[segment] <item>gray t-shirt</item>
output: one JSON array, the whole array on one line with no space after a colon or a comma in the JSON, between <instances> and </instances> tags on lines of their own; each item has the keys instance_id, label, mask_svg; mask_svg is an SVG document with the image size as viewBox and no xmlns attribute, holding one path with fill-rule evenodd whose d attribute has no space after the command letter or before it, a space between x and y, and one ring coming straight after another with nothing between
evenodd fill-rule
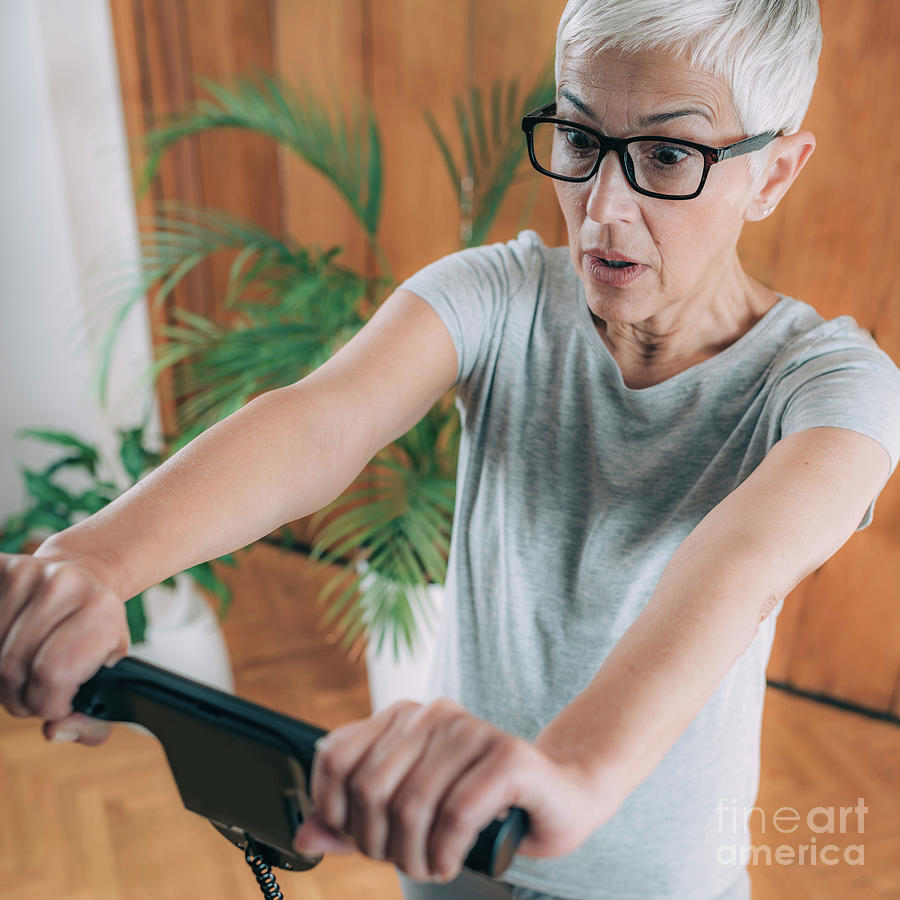
<instances>
[{"instance_id":1,"label":"gray t-shirt","mask_svg":"<svg viewBox=\"0 0 900 900\"><path fill-rule=\"evenodd\" d=\"M567 247L546 248L534 231L522 231L515 240L457 252L426 267L402 284L431 304L448 328L458 354L457 403L463 421L453 533L437 653L426 698L448 696L503 730L531 741L584 688L649 599L670 557L701 519L753 471L780 437L813 426L841 426L870 435L885 447L895 468L900 454L900 370L849 315L826 321L810 305L784 295L752 329L724 351L656 385L641 389L626 388L617 364L596 331ZM711 900L747 878L742 866L720 861L751 840L745 816L757 798L765 677L780 603L705 705L648 778L630 794L616 815L574 852L558 859L516 857L503 881L572 900L636 898L657 900ZM872 521L871 506L858 527Z\"/></svg>"}]
</instances>

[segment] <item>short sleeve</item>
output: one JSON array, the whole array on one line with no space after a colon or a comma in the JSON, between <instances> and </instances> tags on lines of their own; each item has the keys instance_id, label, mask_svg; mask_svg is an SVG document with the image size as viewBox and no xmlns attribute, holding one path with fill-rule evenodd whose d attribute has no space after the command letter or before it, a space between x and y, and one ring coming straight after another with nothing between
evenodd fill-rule
<instances>
[{"instance_id":1,"label":"short sleeve","mask_svg":"<svg viewBox=\"0 0 900 900\"><path fill-rule=\"evenodd\" d=\"M466 385L485 358L489 347L502 325L509 302L523 287L533 266L541 242L534 230L521 231L514 240L465 249L446 256L430 264L402 282L399 287L411 291L427 302L438 314L451 335L457 353L458 363L456 385Z\"/></svg>"},{"instance_id":2,"label":"short sleeve","mask_svg":"<svg viewBox=\"0 0 900 900\"><path fill-rule=\"evenodd\" d=\"M828 324L835 327L808 349L803 359L785 380L783 387L788 393L781 419L781 436L810 428L830 426L846 428L869 436L883 446L890 458L889 478L896 468L900 457L900 370L886 353L880 349L870 334L859 327L851 316L841 316ZM874 498L857 529L862 530L872 521L875 502Z\"/></svg>"}]
</instances>

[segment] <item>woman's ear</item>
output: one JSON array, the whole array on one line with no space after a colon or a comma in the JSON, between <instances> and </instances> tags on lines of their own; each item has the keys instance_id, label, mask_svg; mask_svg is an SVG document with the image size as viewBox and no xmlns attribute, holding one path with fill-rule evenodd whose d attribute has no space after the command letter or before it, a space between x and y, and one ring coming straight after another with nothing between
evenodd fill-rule
<instances>
[{"instance_id":1,"label":"woman's ear","mask_svg":"<svg viewBox=\"0 0 900 900\"><path fill-rule=\"evenodd\" d=\"M815 136L811 131L802 130L793 134L780 136L774 140L769 162L757 179L758 184L756 192L745 210L745 221L758 221L768 216L775 208L814 151L816 144Z\"/></svg>"}]
</instances>

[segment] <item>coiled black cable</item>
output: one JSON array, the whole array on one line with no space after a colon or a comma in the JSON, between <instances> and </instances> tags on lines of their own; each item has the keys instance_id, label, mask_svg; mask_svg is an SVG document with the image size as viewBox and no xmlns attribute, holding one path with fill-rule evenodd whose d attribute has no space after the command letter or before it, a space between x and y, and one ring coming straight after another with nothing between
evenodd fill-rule
<instances>
[{"instance_id":1,"label":"coiled black cable","mask_svg":"<svg viewBox=\"0 0 900 900\"><path fill-rule=\"evenodd\" d=\"M252 869L266 900L285 900L273 873L263 854L257 852L256 848L252 841L248 840L245 852L245 859Z\"/></svg>"}]
</instances>

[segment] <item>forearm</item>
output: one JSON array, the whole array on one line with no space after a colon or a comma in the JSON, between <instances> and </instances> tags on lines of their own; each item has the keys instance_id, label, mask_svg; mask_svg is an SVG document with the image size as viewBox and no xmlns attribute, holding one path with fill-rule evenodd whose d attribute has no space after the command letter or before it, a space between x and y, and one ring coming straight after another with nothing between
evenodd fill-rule
<instances>
[{"instance_id":1,"label":"forearm","mask_svg":"<svg viewBox=\"0 0 900 900\"><path fill-rule=\"evenodd\" d=\"M289 521L318 510L340 494L364 466L366 450L344 434L319 400L311 400L298 385L266 393L210 428L102 510L45 541L34 555L80 559L125 599L179 571L247 545Z\"/></svg>"},{"instance_id":2,"label":"forearm","mask_svg":"<svg viewBox=\"0 0 900 900\"><path fill-rule=\"evenodd\" d=\"M754 640L760 622L798 583L826 561L851 537L873 497L889 474L889 457L877 441L847 429L822 427L797 432L777 442L754 472L705 516L672 556L649 602L606 659L587 688L554 719L535 742L550 755L570 761L598 776L597 785L610 784L610 772L618 775L629 793L650 774L707 701L732 665Z\"/></svg>"},{"instance_id":3,"label":"forearm","mask_svg":"<svg viewBox=\"0 0 900 900\"><path fill-rule=\"evenodd\" d=\"M541 733L534 743L554 758L571 763L587 772L598 786L609 784L612 777L620 786L625 797L649 775L713 693L723 677L755 637L766 596L771 596L765 575L750 554L737 552L725 575L715 558L723 550L714 544L705 553L678 552L667 567L648 604L618 642L587 687ZM703 572L719 571L714 581L703 578Z\"/></svg>"}]
</instances>

